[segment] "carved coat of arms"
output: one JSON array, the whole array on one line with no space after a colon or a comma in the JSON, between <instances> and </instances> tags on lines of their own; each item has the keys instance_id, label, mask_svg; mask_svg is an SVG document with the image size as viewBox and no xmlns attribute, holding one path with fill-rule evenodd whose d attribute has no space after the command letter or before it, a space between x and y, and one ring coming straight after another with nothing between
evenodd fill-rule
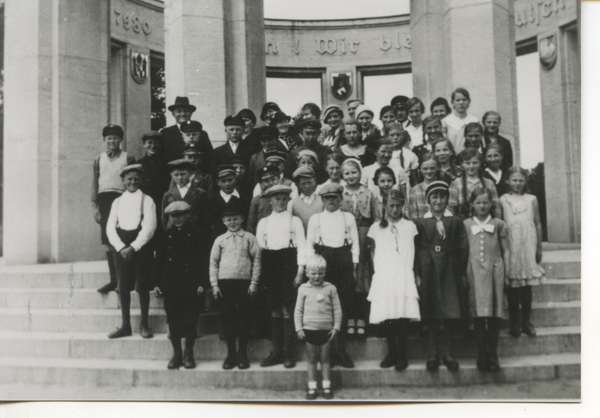
<instances>
[{"instance_id":1,"label":"carved coat of arms","mask_svg":"<svg viewBox=\"0 0 600 418\"><path fill-rule=\"evenodd\" d=\"M539 40L539 50L540 60L542 67L548 70L552 68L556 62L557 58L557 52L556 35L552 34L543 38Z\"/></svg>"},{"instance_id":2,"label":"carved coat of arms","mask_svg":"<svg viewBox=\"0 0 600 418\"><path fill-rule=\"evenodd\" d=\"M133 78L137 83L141 84L145 83L148 79L149 73L149 56L150 55L132 51L131 54L131 73Z\"/></svg>"},{"instance_id":3,"label":"carved coat of arms","mask_svg":"<svg viewBox=\"0 0 600 418\"><path fill-rule=\"evenodd\" d=\"M332 95L338 99L344 99L350 96L352 92L352 75L351 71L346 73L332 73L331 86Z\"/></svg>"}]
</instances>

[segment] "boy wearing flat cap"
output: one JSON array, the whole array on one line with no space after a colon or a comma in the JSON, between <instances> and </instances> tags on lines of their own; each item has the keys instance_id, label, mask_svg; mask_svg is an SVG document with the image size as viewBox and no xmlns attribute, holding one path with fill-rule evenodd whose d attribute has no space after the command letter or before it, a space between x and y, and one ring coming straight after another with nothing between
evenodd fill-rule
<instances>
[{"instance_id":1,"label":"boy wearing flat cap","mask_svg":"<svg viewBox=\"0 0 600 418\"><path fill-rule=\"evenodd\" d=\"M298 166L298 154L303 150L312 150L317 156L319 161L326 161L326 156L332 152L332 149L319 143L318 139L321 132L320 130L322 125L318 120L304 120L299 125L300 135L303 140L303 145L292 150L287 160L286 170L285 172L287 177L291 177ZM327 172L322 164L318 164L315 168L315 172L317 177L317 185L325 182L328 178Z\"/></svg>"},{"instance_id":2,"label":"boy wearing flat cap","mask_svg":"<svg viewBox=\"0 0 600 418\"><path fill-rule=\"evenodd\" d=\"M211 171L214 172L221 164L226 164L233 155L238 155L243 157L247 162L253 153L253 147L247 142L241 141L242 137L242 134L245 124L244 120L240 117L236 115L230 115L225 118L224 123L227 142L214 150L211 161L212 165Z\"/></svg>"},{"instance_id":3,"label":"boy wearing flat cap","mask_svg":"<svg viewBox=\"0 0 600 418\"><path fill-rule=\"evenodd\" d=\"M91 199L94 219L101 227L101 241L105 248L110 274L110 282L97 290L101 293L107 293L117 289L117 281L114 260L114 249L111 245L106 234L106 225L113 201L121 195L125 189L120 174L123 168L134 163L135 159L119 148L124 136L123 129L117 125L109 125L103 128L102 136L107 150L94 160L93 167L93 177Z\"/></svg>"},{"instance_id":4,"label":"boy wearing flat cap","mask_svg":"<svg viewBox=\"0 0 600 418\"><path fill-rule=\"evenodd\" d=\"M206 166L206 162L210 161L213 150L212 144L207 144L206 139L202 134L204 132L202 124L197 121L188 121L181 124L180 128L184 142L183 150L187 145L196 144L197 148L202 154L204 158L202 159L200 168L204 171L208 171L210 167Z\"/></svg>"},{"instance_id":5,"label":"boy wearing flat cap","mask_svg":"<svg viewBox=\"0 0 600 418\"><path fill-rule=\"evenodd\" d=\"M249 164L249 169L250 177L253 182L253 186L258 183L257 173L266 165L266 159L265 155L269 152L274 151L278 149L277 141L278 132L276 128L269 126L264 126L256 129L256 134L261 144L260 150L251 156ZM279 148L284 148L281 144Z\"/></svg>"},{"instance_id":6,"label":"boy wearing flat cap","mask_svg":"<svg viewBox=\"0 0 600 418\"><path fill-rule=\"evenodd\" d=\"M358 232L354 215L340 210L344 187L336 183L330 183L322 187L319 192L322 198L325 210L311 217L308 225L307 238L307 256L318 254L325 258L327 265L327 280L337 288L343 314L342 327L347 325L348 315L351 311L353 302L352 298L355 286L357 269L360 254ZM334 351L332 355L332 362L351 369L355 365L346 352L344 336L347 332L342 328L334 344Z\"/></svg>"},{"instance_id":7,"label":"boy wearing flat cap","mask_svg":"<svg viewBox=\"0 0 600 418\"><path fill-rule=\"evenodd\" d=\"M295 184L289 179L284 176L285 169L288 156L288 154L282 151L274 150L266 153L265 156L265 166L275 166L278 170L278 177L277 184L289 186L292 188L292 197L297 196L298 192ZM260 185L260 181L254 188L253 193L253 197L260 195L264 191Z\"/></svg>"},{"instance_id":8,"label":"boy wearing flat cap","mask_svg":"<svg viewBox=\"0 0 600 418\"><path fill-rule=\"evenodd\" d=\"M169 222L170 218L165 212L166 207L171 203L175 201L186 201L190 206L190 222L204 234L208 233L210 229L210 212L208 208L207 193L201 189L193 187L190 180L193 170L193 165L190 161L183 159L179 159L168 163L169 168L174 184L164 195L162 199L162 215L161 224L164 231L170 227Z\"/></svg>"},{"instance_id":9,"label":"boy wearing flat cap","mask_svg":"<svg viewBox=\"0 0 600 418\"><path fill-rule=\"evenodd\" d=\"M184 146L182 151L184 160L190 161L193 165L192 173L190 179L194 187L202 190L208 193L211 191L214 186L214 181L211 175L207 173L203 170L208 164L204 156L204 154L197 143L189 143ZM173 186L174 182L170 184Z\"/></svg>"},{"instance_id":10,"label":"boy wearing flat cap","mask_svg":"<svg viewBox=\"0 0 600 418\"><path fill-rule=\"evenodd\" d=\"M168 109L174 116L176 124L162 129L161 131L164 136L164 148L165 158L169 161L181 158L181 150L185 143L182 135L181 126L190 120L192 115L195 111L196 107L190 104L188 97L177 96L174 104L169 106ZM213 148L207 133L202 130L198 140L202 148L207 154L208 161Z\"/></svg>"},{"instance_id":11,"label":"boy wearing flat cap","mask_svg":"<svg viewBox=\"0 0 600 418\"><path fill-rule=\"evenodd\" d=\"M311 167L305 166L297 168L293 175L294 181L300 194L296 197L292 198L289 204L288 209L292 215L301 219L305 231L307 231L309 221L313 214L322 212L325 209L321 198L316 192L317 185L315 172Z\"/></svg>"},{"instance_id":12,"label":"boy wearing flat cap","mask_svg":"<svg viewBox=\"0 0 600 418\"><path fill-rule=\"evenodd\" d=\"M260 187L264 191L257 196L253 197L251 201L248 217L247 229L250 233L255 234L258 223L261 219L271 214L272 208L270 204L270 200L266 193L269 189L277 184L279 173L277 168L273 166L264 166L258 174Z\"/></svg>"},{"instance_id":13,"label":"boy wearing flat cap","mask_svg":"<svg viewBox=\"0 0 600 418\"><path fill-rule=\"evenodd\" d=\"M236 174L235 168L231 165L223 165L218 167L215 173L217 186L208 198L208 203L211 213L211 236L213 240L220 235L226 232L226 228L221 220L221 216L224 206L232 200L238 201L244 215L246 215L250 206L250 198L246 195L242 194L237 187Z\"/></svg>"},{"instance_id":14,"label":"boy wearing flat cap","mask_svg":"<svg viewBox=\"0 0 600 418\"><path fill-rule=\"evenodd\" d=\"M247 356L247 348L251 319L250 299L256 295L261 271L261 263L260 248L255 237L242 229L243 215L243 209L237 199L230 199L221 209L221 219L227 230L224 234L218 236L213 245L210 257L210 279L213 295L217 300L221 298L221 316L227 343L227 356L222 367L226 370L232 369L237 365L239 369L249 369L249 362ZM236 351L236 339L239 344Z\"/></svg>"},{"instance_id":15,"label":"boy wearing flat cap","mask_svg":"<svg viewBox=\"0 0 600 418\"><path fill-rule=\"evenodd\" d=\"M164 303L169 329L169 338L173 347L173 356L167 365L168 369L177 369L182 366L188 369L195 368L194 351L194 346L197 335L197 323L204 292L209 289L210 285L208 274L208 258L203 257L201 248L206 236L190 222L191 206L184 201L179 200L170 203L165 209L165 213L170 219L171 226L164 233L157 248L157 254L154 272L158 278L155 282L159 285L158 293L164 295ZM185 351L182 352L181 339L185 337Z\"/></svg>"},{"instance_id":16,"label":"boy wearing flat cap","mask_svg":"<svg viewBox=\"0 0 600 418\"><path fill-rule=\"evenodd\" d=\"M156 209L153 200L139 189L142 176L142 165L134 164L124 168L120 174L126 190L112 204L106 232L111 245L115 248L115 264L122 315L122 326L109 334L108 338L118 338L132 335L130 316L131 291L135 289L139 296L141 311L140 333L143 338L152 338L153 334L150 329L148 320L149 310L149 292L153 287L151 283L151 268L154 260L152 248L147 245L156 230Z\"/></svg>"},{"instance_id":17,"label":"boy wearing flat cap","mask_svg":"<svg viewBox=\"0 0 600 418\"><path fill-rule=\"evenodd\" d=\"M292 190L289 186L281 185L274 185L263 193L269 201L273 213L259 221L256 236L261 249L262 264L261 287L265 294L267 303L271 311L271 329L272 351L268 357L261 362L260 366L265 367L283 363L286 368L291 368L295 366L295 356L296 338L293 320L293 310L296 298L296 289L303 283L305 260L305 235L301 220L288 212L287 208Z\"/></svg>"}]
</instances>

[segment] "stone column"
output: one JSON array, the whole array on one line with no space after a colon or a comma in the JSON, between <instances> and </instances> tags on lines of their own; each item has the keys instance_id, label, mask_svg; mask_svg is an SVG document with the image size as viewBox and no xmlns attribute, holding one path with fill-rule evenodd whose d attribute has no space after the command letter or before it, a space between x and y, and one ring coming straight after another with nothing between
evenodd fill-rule
<instances>
[{"instance_id":1,"label":"stone column","mask_svg":"<svg viewBox=\"0 0 600 418\"><path fill-rule=\"evenodd\" d=\"M107 70L109 37L108 30L108 0L24 0L6 2L4 158L4 258L8 264L78 261L102 258L102 248L99 241L99 231L93 221L89 195L92 178L92 160L102 149L101 130L107 121Z\"/></svg>"},{"instance_id":2,"label":"stone column","mask_svg":"<svg viewBox=\"0 0 600 418\"><path fill-rule=\"evenodd\" d=\"M540 65L540 74L544 143L545 183L549 242L581 242L581 66L580 45L578 41L579 28L576 24L566 28L559 28L555 31L538 36L538 40L554 34L557 56L555 65L549 70Z\"/></svg>"},{"instance_id":3,"label":"stone column","mask_svg":"<svg viewBox=\"0 0 600 418\"><path fill-rule=\"evenodd\" d=\"M508 0L411 0L411 28L413 84L415 95L423 100L427 105L438 96L446 97L449 101L451 92L458 87L466 88L471 93L471 105L468 112L480 118L488 110L498 111L502 116L501 134L512 140L516 163L519 161L517 99L516 94L516 69L515 30L513 2Z\"/></svg>"},{"instance_id":4,"label":"stone column","mask_svg":"<svg viewBox=\"0 0 600 418\"><path fill-rule=\"evenodd\" d=\"M167 104L173 103L176 96L186 95L197 108L192 118L200 121L216 145L224 141L223 122L226 115L234 113L246 107L250 108L259 116L262 104L266 101L266 79L264 41L264 17L262 0L173 0L165 3L165 56ZM168 125L174 123L173 118L168 114Z\"/></svg>"}]
</instances>

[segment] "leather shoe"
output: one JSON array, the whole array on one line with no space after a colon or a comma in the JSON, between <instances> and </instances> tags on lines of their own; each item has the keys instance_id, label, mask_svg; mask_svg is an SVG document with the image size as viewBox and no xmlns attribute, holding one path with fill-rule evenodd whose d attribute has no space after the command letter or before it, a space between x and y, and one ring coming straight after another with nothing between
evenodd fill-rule
<instances>
[{"instance_id":1,"label":"leather shoe","mask_svg":"<svg viewBox=\"0 0 600 418\"><path fill-rule=\"evenodd\" d=\"M395 357L389 354L386 355L386 356L380 364L380 367L383 368L389 368L394 366L396 362L396 361Z\"/></svg>"},{"instance_id":2,"label":"leather shoe","mask_svg":"<svg viewBox=\"0 0 600 418\"><path fill-rule=\"evenodd\" d=\"M97 289L98 292L102 294L106 294L110 292L111 291L115 291L117 287L117 284L111 282Z\"/></svg>"},{"instance_id":3,"label":"leather shoe","mask_svg":"<svg viewBox=\"0 0 600 418\"><path fill-rule=\"evenodd\" d=\"M512 326L509 332L510 335L516 338L520 337L521 333L521 329L517 326L514 326L513 328Z\"/></svg>"},{"instance_id":4,"label":"leather shoe","mask_svg":"<svg viewBox=\"0 0 600 418\"><path fill-rule=\"evenodd\" d=\"M309 400L315 400L317 397L317 393L316 389L308 389L306 395L306 399Z\"/></svg>"},{"instance_id":5,"label":"leather shoe","mask_svg":"<svg viewBox=\"0 0 600 418\"><path fill-rule=\"evenodd\" d=\"M488 361L488 366L487 370L490 372L495 372L499 370L501 368L497 359L492 359Z\"/></svg>"},{"instance_id":6,"label":"leather shoe","mask_svg":"<svg viewBox=\"0 0 600 418\"><path fill-rule=\"evenodd\" d=\"M403 371L407 369L408 365L408 361L407 361L406 357L400 357L396 363L395 368L396 371Z\"/></svg>"},{"instance_id":7,"label":"leather shoe","mask_svg":"<svg viewBox=\"0 0 600 418\"><path fill-rule=\"evenodd\" d=\"M275 353L271 352L269 356L262 361L261 360L260 366L263 367L268 367L276 365L281 364L284 362L281 353Z\"/></svg>"},{"instance_id":8,"label":"leather shoe","mask_svg":"<svg viewBox=\"0 0 600 418\"><path fill-rule=\"evenodd\" d=\"M538 334L537 333L533 325L531 324L527 324L529 325L524 325L522 328L523 333L530 337L534 337Z\"/></svg>"},{"instance_id":9,"label":"leather shoe","mask_svg":"<svg viewBox=\"0 0 600 418\"><path fill-rule=\"evenodd\" d=\"M177 353L175 353L172 358L169 362L167 366L169 370L179 369L182 365L183 363L182 359L181 352Z\"/></svg>"},{"instance_id":10,"label":"leather shoe","mask_svg":"<svg viewBox=\"0 0 600 418\"><path fill-rule=\"evenodd\" d=\"M153 338L153 334L149 327L145 326L142 326L140 330L140 335L144 338L146 339Z\"/></svg>"},{"instance_id":11,"label":"leather shoe","mask_svg":"<svg viewBox=\"0 0 600 418\"><path fill-rule=\"evenodd\" d=\"M247 369L250 367L246 352L238 352L237 364L239 369L242 370Z\"/></svg>"},{"instance_id":12,"label":"leather shoe","mask_svg":"<svg viewBox=\"0 0 600 418\"><path fill-rule=\"evenodd\" d=\"M185 349L183 359L183 366L187 369L193 369L196 367L196 363L194 359L193 352L192 350Z\"/></svg>"},{"instance_id":13,"label":"leather shoe","mask_svg":"<svg viewBox=\"0 0 600 418\"><path fill-rule=\"evenodd\" d=\"M449 371L456 371L459 369L459 365L457 361L450 355L447 355L443 356L442 361Z\"/></svg>"},{"instance_id":14,"label":"leather shoe","mask_svg":"<svg viewBox=\"0 0 600 418\"><path fill-rule=\"evenodd\" d=\"M336 363L341 366L345 368L354 368L354 364L346 352L343 352L342 354L338 356L337 361Z\"/></svg>"},{"instance_id":15,"label":"leather shoe","mask_svg":"<svg viewBox=\"0 0 600 418\"><path fill-rule=\"evenodd\" d=\"M289 368L287 369L293 368L296 366L296 362L291 358L289 357L285 357L283 363L285 368Z\"/></svg>"},{"instance_id":16,"label":"leather shoe","mask_svg":"<svg viewBox=\"0 0 600 418\"><path fill-rule=\"evenodd\" d=\"M428 357L426 364L426 367L428 371L437 371L440 365L439 358L437 354L433 354Z\"/></svg>"},{"instance_id":17,"label":"leather shoe","mask_svg":"<svg viewBox=\"0 0 600 418\"><path fill-rule=\"evenodd\" d=\"M224 370L228 370L232 369L237 366L236 356L231 354L227 356L222 366L222 367Z\"/></svg>"},{"instance_id":18,"label":"leather shoe","mask_svg":"<svg viewBox=\"0 0 600 418\"><path fill-rule=\"evenodd\" d=\"M487 371L488 369L488 363L486 359L482 358L478 358L476 362L477 369L480 371Z\"/></svg>"},{"instance_id":19,"label":"leather shoe","mask_svg":"<svg viewBox=\"0 0 600 418\"><path fill-rule=\"evenodd\" d=\"M330 389L332 388L324 388L322 392L324 400L325 399L332 399L333 397L333 391Z\"/></svg>"},{"instance_id":20,"label":"leather shoe","mask_svg":"<svg viewBox=\"0 0 600 418\"><path fill-rule=\"evenodd\" d=\"M121 327L123 328L119 328L115 331L109 334L107 338L112 339L130 336L132 335L132 331L131 327Z\"/></svg>"}]
</instances>

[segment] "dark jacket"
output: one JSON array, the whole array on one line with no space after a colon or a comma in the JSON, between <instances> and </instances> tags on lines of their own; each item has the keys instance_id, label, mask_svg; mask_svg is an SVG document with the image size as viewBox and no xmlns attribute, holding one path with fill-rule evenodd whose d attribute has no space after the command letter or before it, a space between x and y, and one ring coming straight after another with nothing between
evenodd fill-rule
<instances>
[{"instance_id":1,"label":"dark jacket","mask_svg":"<svg viewBox=\"0 0 600 418\"><path fill-rule=\"evenodd\" d=\"M185 143L178 124L163 128L161 131L164 137L163 144L163 153L167 162L182 158L182 149ZM199 141L200 147L204 154L204 161L210 161L212 156L213 148L212 144L207 133L207 132L201 131Z\"/></svg>"},{"instance_id":2,"label":"dark jacket","mask_svg":"<svg viewBox=\"0 0 600 418\"><path fill-rule=\"evenodd\" d=\"M499 135L497 137L497 141L501 146L503 150L503 156L502 163L499 168L504 172L505 172L512 167L514 162L513 157L513 152L511 144L509 140ZM490 138L484 137L485 146L487 147L491 142Z\"/></svg>"},{"instance_id":3,"label":"dark jacket","mask_svg":"<svg viewBox=\"0 0 600 418\"><path fill-rule=\"evenodd\" d=\"M143 168L142 180L140 188L142 192L151 197L154 201L156 206L160 207L162 198L169 188L171 178L166 159L161 155L156 154L154 155L146 155L137 161Z\"/></svg>"},{"instance_id":4,"label":"dark jacket","mask_svg":"<svg viewBox=\"0 0 600 418\"><path fill-rule=\"evenodd\" d=\"M253 148L249 143L244 141L240 141L235 153L233 151L228 141L224 144L216 148L213 152L211 160L211 166L210 173L213 174L218 167L223 164L227 164L229 160L233 155L238 155L243 157L246 161L247 164L253 152L252 153Z\"/></svg>"},{"instance_id":5,"label":"dark jacket","mask_svg":"<svg viewBox=\"0 0 600 418\"><path fill-rule=\"evenodd\" d=\"M211 238L213 242L215 238L227 232L227 228L222 221L222 212L226 203L222 197L219 188L215 187L208 197L208 206L211 213ZM242 207L244 217L244 221L241 228L246 229L248 214L251 198L237 190L240 195L239 201ZM232 197L232 199L239 199L236 197Z\"/></svg>"},{"instance_id":6,"label":"dark jacket","mask_svg":"<svg viewBox=\"0 0 600 418\"><path fill-rule=\"evenodd\" d=\"M165 209L171 202L183 200L191 206L190 223L199 230L203 234L208 234L210 230L211 220L211 213L208 206L208 194L201 189L191 186L183 199L176 185L173 186L164 194L161 207L161 223L163 230L167 230L170 227L169 222L169 216L164 213Z\"/></svg>"}]
</instances>

